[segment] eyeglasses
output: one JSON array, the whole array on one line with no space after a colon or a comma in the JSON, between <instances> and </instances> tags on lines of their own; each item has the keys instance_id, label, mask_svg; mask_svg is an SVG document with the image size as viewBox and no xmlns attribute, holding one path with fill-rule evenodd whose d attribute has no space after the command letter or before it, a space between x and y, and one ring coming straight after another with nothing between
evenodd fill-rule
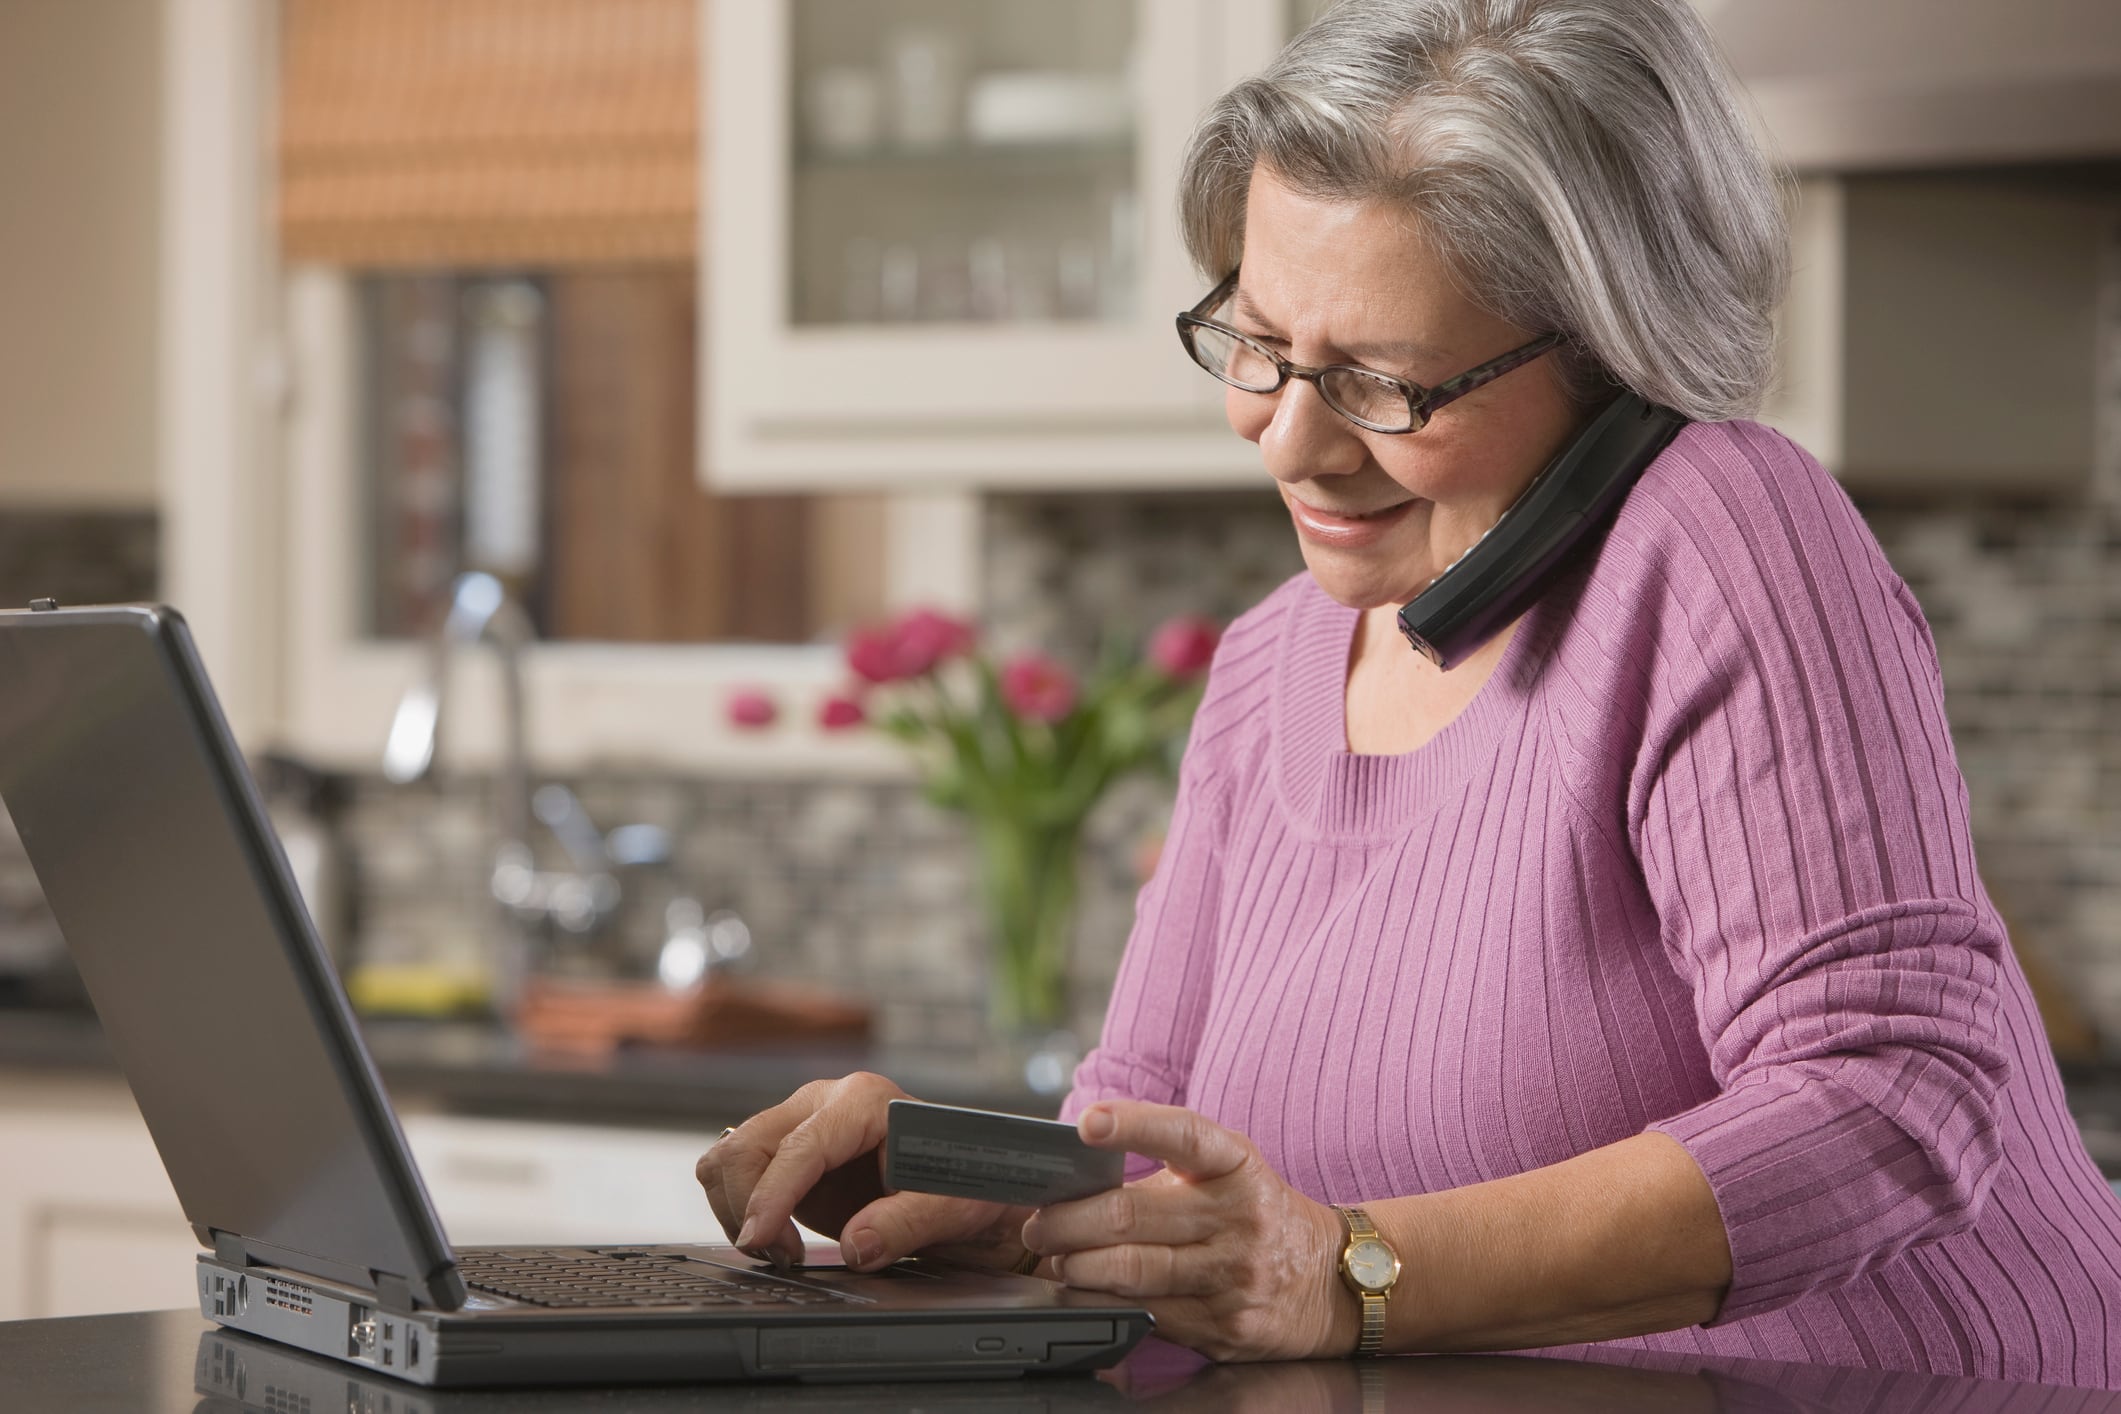
<instances>
[{"instance_id":1,"label":"eyeglasses","mask_svg":"<svg viewBox=\"0 0 2121 1414\"><path fill-rule=\"evenodd\" d=\"M1277 392L1292 378L1311 382L1328 406L1355 425L1379 433L1400 434L1418 431L1439 408L1529 362L1565 341L1559 333L1548 333L1508 353L1429 388L1389 374L1347 363L1309 368L1284 359L1264 343L1212 318L1235 288L1238 273L1232 272L1191 310L1177 316L1177 331L1186 351L1197 364L1223 382L1244 391L1265 394Z\"/></svg>"}]
</instances>

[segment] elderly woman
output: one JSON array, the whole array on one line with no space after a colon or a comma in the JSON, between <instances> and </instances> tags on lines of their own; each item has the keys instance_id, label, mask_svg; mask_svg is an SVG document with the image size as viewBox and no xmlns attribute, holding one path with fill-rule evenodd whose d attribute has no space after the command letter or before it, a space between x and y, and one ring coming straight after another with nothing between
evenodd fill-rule
<instances>
[{"instance_id":1,"label":"elderly woman","mask_svg":"<svg viewBox=\"0 0 2121 1414\"><path fill-rule=\"evenodd\" d=\"M798 1252L793 1217L835 1233L858 1267L929 1248L1143 1301L1165 1335L1223 1359L1570 1346L1590 1343L2121 1387L2121 1207L2077 1139L2026 983L1977 874L1932 643L1919 610L1840 489L1800 447L1742 418L1763 394L1788 256L1778 198L1710 39L1684 0L1357 0L1334 9L1206 115L1183 175L1184 233L1213 293L1181 324L1288 507L1308 567L1229 629L1192 731L1166 851L1140 905L1105 1027L1064 1108L1089 1143L1138 1155L1123 1189L1033 1212L880 1189L875 1156L893 1086L873 1075L814 1085L739 1128L700 1162L701 1181L735 1241L759 1254ZM1394 612L1483 535L1536 475L1624 390L1692 420L1525 611L1447 672L1406 648Z\"/></svg>"}]
</instances>

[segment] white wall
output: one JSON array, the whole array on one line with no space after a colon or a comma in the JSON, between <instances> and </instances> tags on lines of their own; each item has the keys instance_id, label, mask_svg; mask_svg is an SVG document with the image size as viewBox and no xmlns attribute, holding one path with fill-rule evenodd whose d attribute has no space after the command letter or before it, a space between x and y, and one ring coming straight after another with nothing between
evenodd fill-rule
<instances>
[{"instance_id":1,"label":"white wall","mask_svg":"<svg viewBox=\"0 0 2121 1414\"><path fill-rule=\"evenodd\" d=\"M156 500L158 267L162 7L158 0L0 0L0 505L148 506Z\"/></svg>"}]
</instances>

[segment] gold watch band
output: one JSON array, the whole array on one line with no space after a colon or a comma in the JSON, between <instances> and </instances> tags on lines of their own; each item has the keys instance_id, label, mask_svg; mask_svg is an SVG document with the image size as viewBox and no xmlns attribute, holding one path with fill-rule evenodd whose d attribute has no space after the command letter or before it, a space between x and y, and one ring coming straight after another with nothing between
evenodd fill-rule
<instances>
[{"instance_id":1,"label":"gold watch band","mask_svg":"<svg viewBox=\"0 0 2121 1414\"><path fill-rule=\"evenodd\" d=\"M1382 1293L1364 1292L1361 1296L1361 1333L1355 1354L1360 1357L1375 1356L1381 1352L1386 1329L1386 1298Z\"/></svg>"},{"instance_id":2,"label":"gold watch band","mask_svg":"<svg viewBox=\"0 0 2121 1414\"><path fill-rule=\"evenodd\" d=\"M1354 1291L1360 1301L1361 1321L1359 1340L1354 1354L1359 1357L1375 1356L1381 1352L1386 1328L1387 1294L1355 1287ZM1361 1207L1335 1205L1347 1228L1347 1247L1365 1239L1381 1239L1373 1222Z\"/></svg>"}]
</instances>

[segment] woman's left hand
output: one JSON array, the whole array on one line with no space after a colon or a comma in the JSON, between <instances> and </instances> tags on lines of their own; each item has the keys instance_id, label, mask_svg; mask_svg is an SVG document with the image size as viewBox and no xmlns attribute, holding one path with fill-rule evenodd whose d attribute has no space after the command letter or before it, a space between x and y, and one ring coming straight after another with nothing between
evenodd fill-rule
<instances>
[{"instance_id":1,"label":"woman's left hand","mask_svg":"<svg viewBox=\"0 0 2121 1414\"><path fill-rule=\"evenodd\" d=\"M1138 1300L1154 1314L1159 1335L1220 1360L1296 1359L1350 1354L1357 1343L1359 1314L1337 1273L1344 1228L1334 1210L1295 1191L1269 1166L1251 1140L1186 1109L1134 1101L1104 1101L1088 1107L1078 1121L1079 1133L1093 1147L1137 1153L1164 1162L1164 1171L1095 1196L1041 1209L1023 1227L1024 1245L1050 1259L1045 1271L1067 1285Z\"/></svg>"}]
</instances>

